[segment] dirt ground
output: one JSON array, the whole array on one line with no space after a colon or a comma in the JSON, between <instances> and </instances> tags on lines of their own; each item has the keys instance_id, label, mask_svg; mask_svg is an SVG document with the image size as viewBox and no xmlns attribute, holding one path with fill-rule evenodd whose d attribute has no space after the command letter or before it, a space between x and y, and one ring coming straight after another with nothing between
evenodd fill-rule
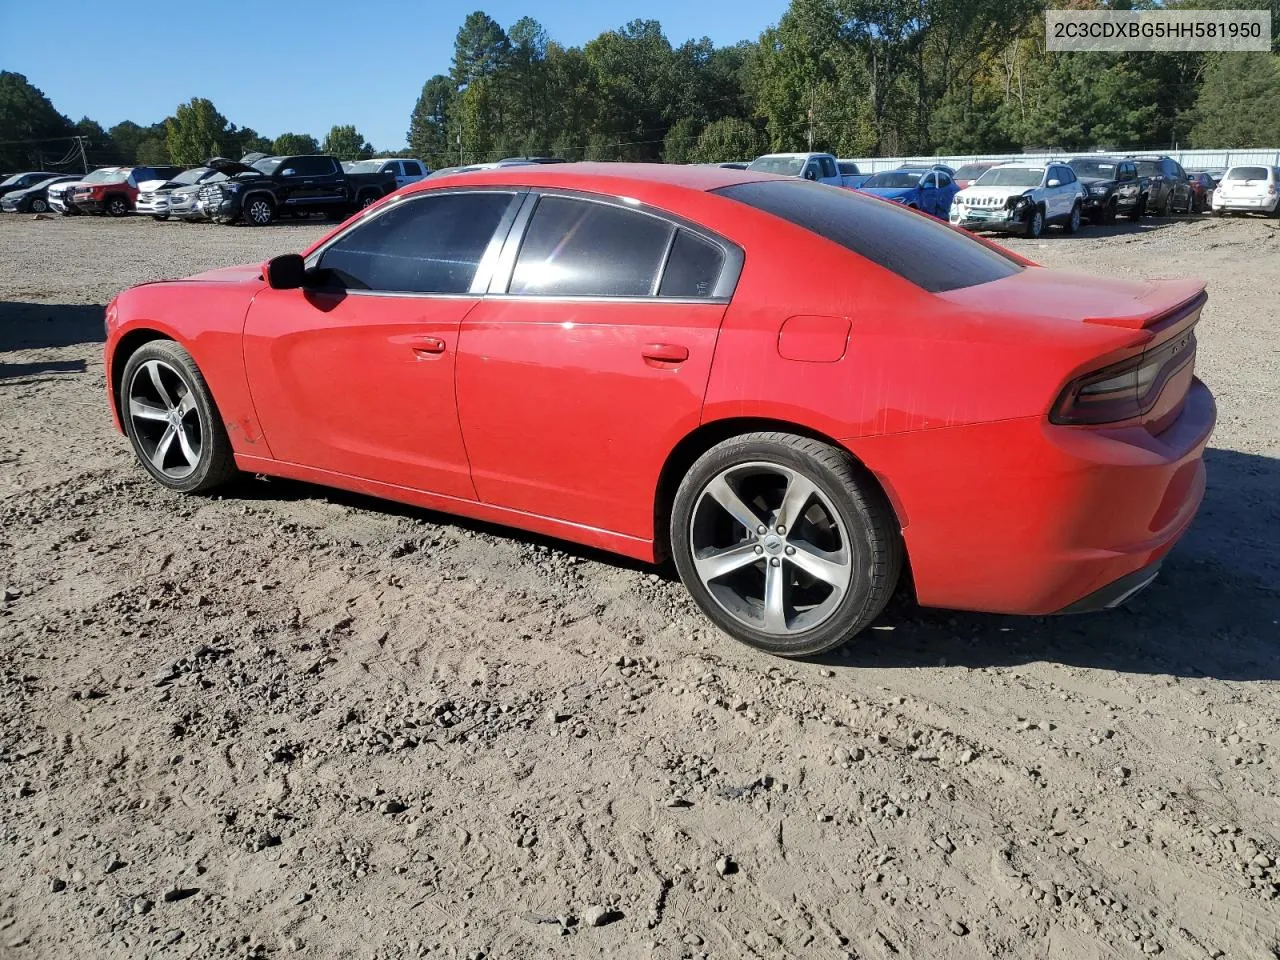
<instances>
[{"instance_id":1,"label":"dirt ground","mask_svg":"<svg viewBox=\"0 0 1280 960\"><path fill-rule=\"evenodd\" d=\"M902 599L840 655L808 664L769 659L720 636L668 575L593 552L306 485L249 478L213 499L175 497L149 481L109 422L103 391L101 306L122 286L296 250L326 229L317 223L259 229L5 216L0 238L0 956L24 958L256 957L975 958L1280 958L1280 224L1263 220L1154 222L1009 243L1039 261L1102 276L1207 276L1212 294L1200 328L1199 370L1221 405L1204 508L1156 584L1120 611L1086 617L1036 620L921 610Z\"/></svg>"}]
</instances>

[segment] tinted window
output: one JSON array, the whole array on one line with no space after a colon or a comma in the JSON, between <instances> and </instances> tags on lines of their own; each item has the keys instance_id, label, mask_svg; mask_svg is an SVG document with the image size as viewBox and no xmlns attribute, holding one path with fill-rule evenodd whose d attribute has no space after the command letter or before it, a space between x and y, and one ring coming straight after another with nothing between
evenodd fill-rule
<instances>
[{"instance_id":1,"label":"tinted window","mask_svg":"<svg viewBox=\"0 0 1280 960\"><path fill-rule=\"evenodd\" d=\"M992 165L982 163L965 165L958 169L955 174L955 178L961 180L975 180Z\"/></svg>"},{"instance_id":2,"label":"tinted window","mask_svg":"<svg viewBox=\"0 0 1280 960\"><path fill-rule=\"evenodd\" d=\"M839 161L838 166L840 174L845 176L854 175L852 176L860 175L859 170L856 164L848 161Z\"/></svg>"},{"instance_id":3,"label":"tinted window","mask_svg":"<svg viewBox=\"0 0 1280 960\"><path fill-rule=\"evenodd\" d=\"M423 173L421 166L417 161L410 160L403 163L405 174L409 176L419 176Z\"/></svg>"},{"instance_id":4,"label":"tinted window","mask_svg":"<svg viewBox=\"0 0 1280 960\"><path fill-rule=\"evenodd\" d=\"M333 271L334 278L347 289L426 293L466 293L493 234L513 198L509 193L481 192L430 196L391 206L387 211L352 229L324 252L318 266Z\"/></svg>"},{"instance_id":5,"label":"tinted window","mask_svg":"<svg viewBox=\"0 0 1280 960\"><path fill-rule=\"evenodd\" d=\"M1231 181L1268 180L1267 168L1258 166L1243 166L1241 167L1233 167L1227 172L1224 179Z\"/></svg>"},{"instance_id":6,"label":"tinted window","mask_svg":"<svg viewBox=\"0 0 1280 960\"><path fill-rule=\"evenodd\" d=\"M712 296L724 262L724 254L720 247L685 230L679 230L671 249L658 294L663 297L703 298Z\"/></svg>"},{"instance_id":7,"label":"tinted window","mask_svg":"<svg viewBox=\"0 0 1280 960\"><path fill-rule=\"evenodd\" d=\"M292 175L297 176L315 176L331 174L335 171L335 163L331 158L320 156L295 157L287 162L287 167L282 168L281 173L286 169L290 169L294 171Z\"/></svg>"},{"instance_id":8,"label":"tinted window","mask_svg":"<svg viewBox=\"0 0 1280 960\"><path fill-rule=\"evenodd\" d=\"M988 282L1010 276L1022 269L1017 263L966 234L923 215L846 190L831 188L802 182L770 181L729 186L716 192L779 217L842 246L930 292L940 292Z\"/></svg>"},{"instance_id":9,"label":"tinted window","mask_svg":"<svg viewBox=\"0 0 1280 960\"><path fill-rule=\"evenodd\" d=\"M556 197L540 198L522 243L509 288L510 293L567 296L649 296L667 248L673 226L659 219L606 204Z\"/></svg>"},{"instance_id":10,"label":"tinted window","mask_svg":"<svg viewBox=\"0 0 1280 960\"><path fill-rule=\"evenodd\" d=\"M944 171L938 171L937 174L938 183L939 187L944 188L948 187L952 181L950 176Z\"/></svg>"},{"instance_id":11,"label":"tinted window","mask_svg":"<svg viewBox=\"0 0 1280 960\"><path fill-rule=\"evenodd\" d=\"M838 175L837 168L834 160L828 157L824 157L819 160L822 171L822 176L826 178L833 178Z\"/></svg>"}]
</instances>

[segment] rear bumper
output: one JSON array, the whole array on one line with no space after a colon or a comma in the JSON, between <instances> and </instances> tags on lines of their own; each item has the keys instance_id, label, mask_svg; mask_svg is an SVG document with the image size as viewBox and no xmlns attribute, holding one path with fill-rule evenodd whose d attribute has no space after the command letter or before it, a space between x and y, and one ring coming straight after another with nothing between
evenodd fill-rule
<instances>
[{"instance_id":1,"label":"rear bumper","mask_svg":"<svg viewBox=\"0 0 1280 960\"><path fill-rule=\"evenodd\" d=\"M1220 210L1238 212L1257 212L1274 213L1280 203L1280 196L1274 196L1263 198L1223 198L1216 191L1211 202L1212 209L1216 211Z\"/></svg>"},{"instance_id":2,"label":"rear bumper","mask_svg":"<svg viewBox=\"0 0 1280 960\"><path fill-rule=\"evenodd\" d=\"M1124 576L1060 610L1059 614L1072 614L1094 612L1116 608L1154 582L1158 574L1162 561L1157 561L1149 565Z\"/></svg>"},{"instance_id":3,"label":"rear bumper","mask_svg":"<svg viewBox=\"0 0 1280 960\"><path fill-rule=\"evenodd\" d=\"M1192 522L1205 491L1204 449L1216 421L1216 405L1208 389L1197 380L1193 383L1176 420L1157 436L1140 426L1108 429L1052 426L1039 417L851 442L851 448L883 482L899 514L919 603L923 605L1025 615L1046 615L1068 610L1104 607L1159 564Z\"/></svg>"}]
</instances>

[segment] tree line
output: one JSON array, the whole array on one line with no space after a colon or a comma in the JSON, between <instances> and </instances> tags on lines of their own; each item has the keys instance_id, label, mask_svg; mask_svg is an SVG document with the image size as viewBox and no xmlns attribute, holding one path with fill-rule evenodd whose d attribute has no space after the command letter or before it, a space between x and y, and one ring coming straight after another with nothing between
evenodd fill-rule
<instances>
[{"instance_id":1,"label":"tree line","mask_svg":"<svg viewBox=\"0 0 1280 960\"><path fill-rule=\"evenodd\" d=\"M755 40L718 48L705 38L673 46L656 20L635 20L577 47L558 44L535 19L523 17L506 29L482 11L469 14L457 34L451 70L428 78L410 118L409 151L437 166L525 155L554 155L570 159L700 161L743 160L768 151L819 149L843 156L1002 152L1035 149L1280 146L1280 63L1274 53L1051 53L1045 49L1044 0L792 0L779 21ZM1068 7L1138 6L1142 3L1071 0ZM1245 7L1241 0L1194 4ZM1280 24L1280 4L1272 1L1273 22Z\"/></svg>"},{"instance_id":2,"label":"tree line","mask_svg":"<svg viewBox=\"0 0 1280 960\"><path fill-rule=\"evenodd\" d=\"M673 46L656 20L634 20L576 47L559 44L535 19L525 16L506 28L479 10L468 15L457 33L450 70L427 78L410 116L407 152L437 167L517 156L550 155L573 159L709 162L750 158L767 151L815 149L847 156L1188 147L1280 146L1280 58L1271 53L1053 53L1045 50L1044 0L792 0L778 22L753 40L718 47L705 37ZM90 163L196 163L213 154L238 157L249 151L289 154L325 151L349 160L370 156L374 149L352 125L334 126L321 143L309 134L285 133L271 139L232 123L203 97L178 106L173 115L148 127L127 120L106 130L88 117L72 122L20 74L0 71L0 168L17 169L59 161L73 144L49 138L83 135ZM1247 6L1259 0L1169 0L1164 6ZM1149 0L1067 0L1074 7L1153 5ZM1280 25L1280 0L1267 0L1274 23Z\"/></svg>"},{"instance_id":3,"label":"tree line","mask_svg":"<svg viewBox=\"0 0 1280 960\"><path fill-rule=\"evenodd\" d=\"M47 96L20 74L0 70L0 171L47 168L79 170L82 163L79 145L71 137L84 137L84 158L90 167L113 164L194 165L214 155L237 159L253 151L285 156L324 152L348 161L372 156L375 150L353 125L334 125L321 142L310 134L286 133L270 139L249 127L239 127L221 114L210 100L198 97L179 105L170 117L146 126L126 120L107 129L86 116L75 122L59 112Z\"/></svg>"}]
</instances>

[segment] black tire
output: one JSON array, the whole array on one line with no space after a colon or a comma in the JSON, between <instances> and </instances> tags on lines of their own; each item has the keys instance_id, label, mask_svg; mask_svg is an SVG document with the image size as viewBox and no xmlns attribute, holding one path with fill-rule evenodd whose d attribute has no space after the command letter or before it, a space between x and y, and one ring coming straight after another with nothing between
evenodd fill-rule
<instances>
[{"instance_id":1,"label":"black tire","mask_svg":"<svg viewBox=\"0 0 1280 960\"><path fill-rule=\"evenodd\" d=\"M203 493L224 484L237 473L231 445L222 419L206 382L191 356L181 345L169 340L157 340L146 343L129 357L121 376L118 399L122 422L139 463L159 483L169 489L183 493ZM156 466L148 455L137 423L130 413L130 392L136 376L147 377L146 371L139 373L146 363L157 360L175 373L194 401L194 411L198 418L199 455L197 464L190 474L179 478L168 475Z\"/></svg>"},{"instance_id":2,"label":"black tire","mask_svg":"<svg viewBox=\"0 0 1280 960\"><path fill-rule=\"evenodd\" d=\"M904 557L897 520L882 492L847 453L822 441L780 432L757 432L729 438L707 451L690 467L676 491L669 527L671 550L680 577L701 609L717 626L739 641L766 652L783 657L813 656L837 648L871 624L884 608L897 586ZM850 583L831 611L813 627L780 635L753 628L724 609L702 581L695 566L691 540L695 511L705 488L724 471L742 464L776 464L809 480L834 507L847 533L852 572Z\"/></svg>"},{"instance_id":3,"label":"black tire","mask_svg":"<svg viewBox=\"0 0 1280 960\"><path fill-rule=\"evenodd\" d=\"M382 198L375 193L368 192L357 199L357 207L360 209L368 208Z\"/></svg>"},{"instance_id":4,"label":"black tire","mask_svg":"<svg viewBox=\"0 0 1280 960\"><path fill-rule=\"evenodd\" d=\"M170 215L164 214L162 215L158 214L153 215L153 219L158 222L168 221Z\"/></svg>"},{"instance_id":5,"label":"black tire","mask_svg":"<svg viewBox=\"0 0 1280 960\"><path fill-rule=\"evenodd\" d=\"M267 226L275 221L275 207L269 198L261 194L249 196L244 202L242 209L242 219L245 224L251 226Z\"/></svg>"},{"instance_id":6,"label":"black tire","mask_svg":"<svg viewBox=\"0 0 1280 960\"><path fill-rule=\"evenodd\" d=\"M1162 200L1158 204L1154 214L1160 217L1169 217L1173 212L1173 192L1172 189L1166 192Z\"/></svg>"},{"instance_id":7,"label":"black tire","mask_svg":"<svg viewBox=\"0 0 1280 960\"><path fill-rule=\"evenodd\" d=\"M103 210L108 216L117 218L126 216L130 210L129 204L126 198L122 196L116 195L107 198L104 202Z\"/></svg>"},{"instance_id":8,"label":"black tire","mask_svg":"<svg viewBox=\"0 0 1280 960\"><path fill-rule=\"evenodd\" d=\"M44 213L48 211L48 204L44 199L38 197L31 199L29 206L29 211L33 213Z\"/></svg>"},{"instance_id":9,"label":"black tire","mask_svg":"<svg viewBox=\"0 0 1280 960\"><path fill-rule=\"evenodd\" d=\"M1143 194L1127 216L1127 219L1131 222L1138 222L1146 212L1147 206L1147 196Z\"/></svg>"},{"instance_id":10,"label":"black tire","mask_svg":"<svg viewBox=\"0 0 1280 960\"><path fill-rule=\"evenodd\" d=\"M1081 215L1080 203L1075 203L1067 220L1062 224L1064 232L1068 235L1072 235L1078 232L1080 227Z\"/></svg>"},{"instance_id":11,"label":"black tire","mask_svg":"<svg viewBox=\"0 0 1280 960\"><path fill-rule=\"evenodd\" d=\"M1036 205L1028 217L1024 226L1023 235L1029 239L1036 239L1042 234L1045 223L1044 210L1040 207Z\"/></svg>"},{"instance_id":12,"label":"black tire","mask_svg":"<svg viewBox=\"0 0 1280 960\"><path fill-rule=\"evenodd\" d=\"M1117 218L1117 200L1113 197L1107 204L1104 212L1102 216L1102 223L1105 225L1114 225Z\"/></svg>"}]
</instances>

